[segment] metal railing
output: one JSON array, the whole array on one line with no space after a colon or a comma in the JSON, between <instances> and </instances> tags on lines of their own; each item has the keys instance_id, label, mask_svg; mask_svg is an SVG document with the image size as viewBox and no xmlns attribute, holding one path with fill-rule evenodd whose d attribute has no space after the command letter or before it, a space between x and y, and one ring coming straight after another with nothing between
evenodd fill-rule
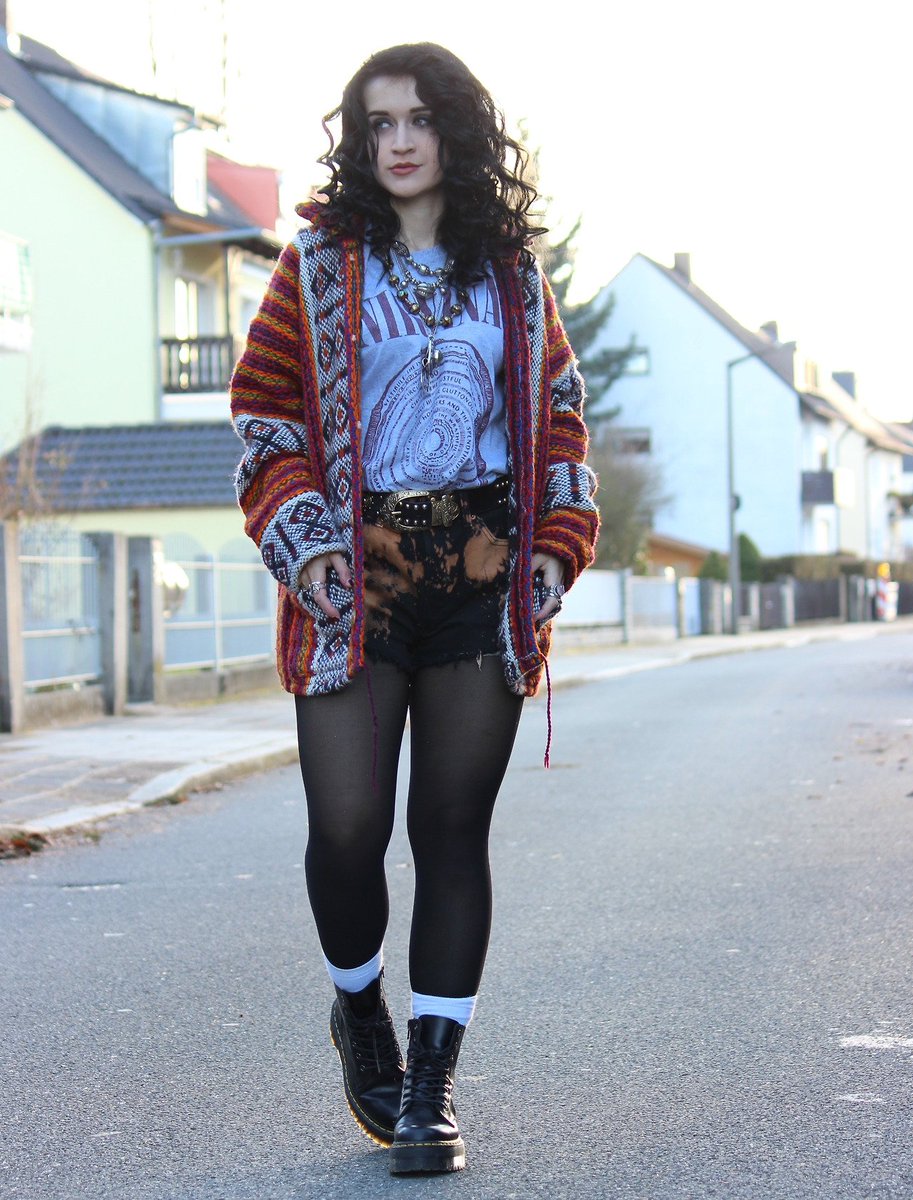
<instances>
[{"instance_id":1,"label":"metal railing","mask_svg":"<svg viewBox=\"0 0 913 1200\"><path fill-rule=\"evenodd\" d=\"M101 642L99 612L98 555L90 539L75 532L38 526L21 532L19 559L21 576L24 685L31 690L49 686L97 681L101 675Z\"/></svg>"},{"instance_id":2,"label":"metal railing","mask_svg":"<svg viewBox=\"0 0 913 1200\"><path fill-rule=\"evenodd\" d=\"M160 343L161 351L162 386L165 393L198 393L227 391L236 359L234 337L230 336L202 336L187 338L162 338Z\"/></svg>"},{"instance_id":3,"label":"metal railing","mask_svg":"<svg viewBox=\"0 0 913 1200\"><path fill-rule=\"evenodd\" d=\"M167 564L175 582L171 590L172 602L165 615L165 671L211 669L219 672L225 667L270 660L274 655L275 633L275 597L271 579L260 560L237 562L220 560L214 556L177 557L171 554Z\"/></svg>"}]
</instances>

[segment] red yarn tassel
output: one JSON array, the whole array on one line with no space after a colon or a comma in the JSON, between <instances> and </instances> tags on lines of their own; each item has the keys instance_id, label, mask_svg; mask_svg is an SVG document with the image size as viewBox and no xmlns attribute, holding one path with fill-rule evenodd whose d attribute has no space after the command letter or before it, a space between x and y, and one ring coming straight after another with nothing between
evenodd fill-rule
<instances>
[{"instance_id":1,"label":"red yarn tassel","mask_svg":"<svg viewBox=\"0 0 913 1200\"><path fill-rule=\"evenodd\" d=\"M547 742L543 764L545 769L550 768L550 750L552 739L552 694L548 662L547 657L544 662L547 688Z\"/></svg>"}]
</instances>

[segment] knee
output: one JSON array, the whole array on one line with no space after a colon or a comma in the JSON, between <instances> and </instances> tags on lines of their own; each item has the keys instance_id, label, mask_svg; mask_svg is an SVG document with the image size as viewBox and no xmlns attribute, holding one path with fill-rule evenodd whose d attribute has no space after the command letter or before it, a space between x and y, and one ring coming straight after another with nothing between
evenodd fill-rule
<instances>
[{"instance_id":1,"label":"knee","mask_svg":"<svg viewBox=\"0 0 913 1200\"><path fill-rule=\"evenodd\" d=\"M392 832L392 822L338 820L330 824L309 828L307 848L307 854L312 859L317 858L326 863L332 863L337 870L356 870L383 860Z\"/></svg>"},{"instance_id":2,"label":"knee","mask_svg":"<svg viewBox=\"0 0 913 1200\"><path fill-rule=\"evenodd\" d=\"M487 853L488 834L490 822L490 812L471 811L461 806L444 806L424 805L419 810L410 812L407 822L409 840L416 862L423 858L449 857Z\"/></svg>"}]
</instances>

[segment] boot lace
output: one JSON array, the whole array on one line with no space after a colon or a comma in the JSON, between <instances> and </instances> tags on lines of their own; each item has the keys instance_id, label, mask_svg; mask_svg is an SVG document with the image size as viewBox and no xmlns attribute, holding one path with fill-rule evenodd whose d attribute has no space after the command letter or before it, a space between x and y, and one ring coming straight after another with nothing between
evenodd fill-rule
<instances>
[{"instance_id":1,"label":"boot lace","mask_svg":"<svg viewBox=\"0 0 913 1200\"><path fill-rule=\"evenodd\" d=\"M450 1054L415 1046L410 1052L409 1067L404 1085L403 1102L425 1102L437 1108L445 1108L450 1104L453 1087L453 1080L450 1069Z\"/></svg>"},{"instance_id":2,"label":"boot lace","mask_svg":"<svg viewBox=\"0 0 913 1200\"><path fill-rule=\"evenodd\" d=\"M401 1065L402 1058L394 1027L388 1013L372 1017L360 1018L349 1012L346 1021L352 1051L357 1060L372 1067L380 1074L384 1074Z\"/></svg>"}]
</instances>

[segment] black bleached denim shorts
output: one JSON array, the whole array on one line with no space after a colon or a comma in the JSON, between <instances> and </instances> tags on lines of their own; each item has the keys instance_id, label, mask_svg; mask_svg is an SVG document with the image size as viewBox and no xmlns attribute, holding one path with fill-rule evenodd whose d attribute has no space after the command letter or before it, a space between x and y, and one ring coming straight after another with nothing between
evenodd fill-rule
<instances>
[{"instance_id":1,"label":"black bleached denim shorts","mask_svg":"<svg viewBox=\"0 0 913 1200\"><path fill-rule=\"evenodd\" d=\"M498 653L498 629L507 589L511 521L506 497L479 512L471 511L467 503L451 525L405 531L366 521L364 526L366 654L370 660L392 662L410 674L422 668Z\"/></svg>"}]
</instances>

